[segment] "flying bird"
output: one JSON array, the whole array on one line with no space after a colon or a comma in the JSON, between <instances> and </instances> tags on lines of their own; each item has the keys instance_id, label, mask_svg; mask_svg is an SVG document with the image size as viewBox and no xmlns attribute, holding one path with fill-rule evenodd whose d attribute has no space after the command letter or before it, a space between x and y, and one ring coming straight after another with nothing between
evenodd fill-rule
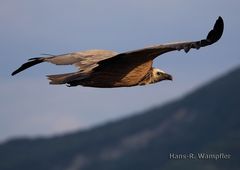
<instances>
[{"instance_id":1,"label":"flying bird","mask_svg":"<svg viewBox=\"0 0 240 170\"><path fill-rule=\"evenodd\" d=\"M212 30L210 31L205 39L198 41L191 41L162 44L127 52L119 53L107 50L90 50L58 55L50 55L46 57L39 57L30 59L11 74L14 75L30 67L43 62L49 62L58 65L73 65L79 68L77 72L53 75L46 75L50 81L50 84L65 84L70 87L79 85L83 86L105 88L122 87L126 87L142 85L146 85L159 82L165 80L172 80L172 76L160 69L154 68L152 65L155 58L167 52L184 50L187 53L191 49L198 49L212 44L218 41L223 34L224 24L222 17L219 17L216 22Z\"/></svg>"}]
</instances>

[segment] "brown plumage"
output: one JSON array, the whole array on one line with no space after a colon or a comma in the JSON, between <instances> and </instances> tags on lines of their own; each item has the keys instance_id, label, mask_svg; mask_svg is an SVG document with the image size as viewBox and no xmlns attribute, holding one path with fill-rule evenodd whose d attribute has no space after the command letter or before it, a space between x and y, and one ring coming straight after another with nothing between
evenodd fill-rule
<instances>
[{"instance_id":1,"label":"brown plumage","mask_svg":"<svg viewBox=\"0 0 240 170\"><path fill-rule=\"evenodd\" d=\"M152 67L153 61L156 57L167 52L178 50L179 51L183 49L186 53L192 48L198 49L212 44L218 41L222 37L224 26L223 18L219 17L215 24L213 29L209 33L206 39L198 41L174 43L159 45L119 54L115 52L107 50L91 50L72 53L55 56L43 57L29 59L29 61L23 64L23 65L11 74L14 75L30 67L43 62L49 62L58 65L74 65L79 68L79 71L71 73L52 75L47 76L50 81L50 84L66 84L69 86L75 86L79 85L93 87L111 88L114 87L127 87L131 86L152 84L164 80L172 80L172 76L159 69L154 68Z\"/></svg>"}]
</instances>

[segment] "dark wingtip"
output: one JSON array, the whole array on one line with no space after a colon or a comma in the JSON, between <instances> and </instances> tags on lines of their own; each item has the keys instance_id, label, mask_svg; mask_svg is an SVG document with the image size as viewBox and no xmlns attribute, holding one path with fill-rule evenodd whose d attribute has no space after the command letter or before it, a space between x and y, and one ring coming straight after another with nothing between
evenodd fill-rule
<instances>
[{"instance_id":1,"label":"dark wingtip","mask_svg":"<svg viewBox=\"0 0 240 170\"><path fill-rule=\"evenodd\" d=\"M17 74L16 71L15 71L11 73L11 76L15 76L13 75Z\"/></svg>"},{"instance_id":2,"label":"dark wingtip","mask_svg":"<svg viewBox=\"0 0 240 170\"><path fill-rule=\"evenodd\" d=\"M13 76L24 70L22 66L21 67L11 73L11 76Z\"/></svg>"},{"instance_id":3,"label":"dark wingtip","mask_svg":"<svg viewBox=\"0 0 240 170\"><path fill-rule=\"evenodd\" d=\"M20 66L18 69L13 72L12 73L11 75L13 76L22 71L28 68L40 63L44 61L43 58L31 58L33 59L29 59L29 61Z\"/></svg>"},{"instance_id":4,"label":"dark wingtip","mask_svg":"<svg viewBox=\"0 0 240 170\"><path fill-rule=\"evenodd\" d=\"M22 69L19 69L23 67L22 66L16 70L11 73L11 76L13 76L22 71Z\"/></svg>"},{"instance_id":5,"label":"dark wingtip","mask_svg":"<svg viewBox=\"0 0 240 170\"><path fill-rule=\"evenodd\" d=\"M224 22L222 17L220 16L219 16L213 28L209 33L207 37L207 40L212 44L218 41L222 36L224 29Z\"/></svg>"}]
</instances>

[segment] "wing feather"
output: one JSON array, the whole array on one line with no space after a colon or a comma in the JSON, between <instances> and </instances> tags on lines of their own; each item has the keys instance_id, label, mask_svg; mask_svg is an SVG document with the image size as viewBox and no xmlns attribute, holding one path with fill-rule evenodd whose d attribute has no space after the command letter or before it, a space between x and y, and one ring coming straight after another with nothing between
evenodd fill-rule
<instances>
[{"instance_id":1,"label":"wing feather","mask_svg":"<svg viewBox=\"0 0 240 170\"><path fill-rule=\"evenodd\" d=\"M40 63L45 62L49 62L53 64L60 65L74 65L79 68L79 71L83 71L85 72L89 71L98 65L97 63L100 61L111 57L117 55L117 53L112 51L106 50L86 50L88 51L84 51L71 53L59 55L51 55L47 57L42 57L32 58L28 60L29 61L23 64L16 70L11 74L14 75L22 71Z\"/></svg>"},{"instance_id":2,"label":"wing feather","mask_svg":"<svg viewBox=\"0 0 240 170\"><path fill-rule=\"evenodd\" d=\"M223 17L219 17L216 22L212 30L208 33L207 38L199 41L181 42L158 45L150 47L118 54L115 52L107 50L91 50L72 53L54 56L34 58L30 59L29 61L25 63L12 73L12 76L26 69L42 62L49 62L58 65L74 65L78 67L80 72L84 72L97 71L93 68L97 68L101 69L106 64L110 64L117 65L116 63L124 61L124 62L128 61L127 64L132 65L138 60L138 63L143 63L152 60L158 56L167 52L178 50L178 51L183 50L188 53L190 49L198 49L212 44L218 41L221 37L223 33L224 27L224 22L222 18ZM75 74L71 79L75 78Z\"/></svg>"},{"instance_id":3,"label":"wing feather","mask_svg":"<svg viewBox=\"0 0 240 170\"><path fill-rule=\"evenodd\" d=\"M106 50L86 50L88 51L84 51L66 54L56 56L45 58L45 61L58 65L73 65L79 68L79 70L84 70L90 67L95 67L97 66L97 62L104 60L116 55L117 53L112 51Z\"/></svg>"},{"instance_id":4,"label":"wing feather","mask_svg":"<svg viewBox=\"0 0 240 170\"><path fill-rule=\"evenodd\" d=\"M219 17L215 23L215 24L212 30L210 31L205 39L198 41L193 41L181 42L171 43L153 46L137 50L121 53L111 58L99 61L98 65L99 64L103 64L102 65L112 62L117 62L120 58L127 57L135 57L144 56L148 58L153 59L162 54L173 51L177 51L184 50L186 53L190 51L190 49L199 49L206 46L210 45L218 41L221 37L223 33L224 27L224 22L222 18L223 17Z\"/></svg>"}]
</instances>

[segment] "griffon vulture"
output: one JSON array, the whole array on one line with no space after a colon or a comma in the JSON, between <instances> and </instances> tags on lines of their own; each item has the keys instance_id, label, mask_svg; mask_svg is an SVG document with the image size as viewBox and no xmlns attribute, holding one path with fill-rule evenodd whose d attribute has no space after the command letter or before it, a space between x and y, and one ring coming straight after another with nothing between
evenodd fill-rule
<instances>
[{"instance_id":1,"label":"griffon vulture","mask_svg":"<svg viewBox=\"0 0 240 170\"><path fill-rule=\"evenodd\" d=\"M183 50L187 53L191 48L198 49L212 44L218 41L222 37L224 26L223 18L219 17L216 22L213 29L208 33L207 38L199 41L181 42L158 45L122 53L118 53L107 50L93 50L83 51L53 56L33 58L30 59L19 68L11 74L14 75L30 67L43 62L49 62L58 65L74 65L80 69L76 72L63 74L51 75L47 76L50 81L50 84L66 84L69 86L75 86L79 85L83 86L107 88L120 87L125 87L150 84L159 82L163 80L172 80L172 76L159 69L152 67L153 61L156 57L165 53L177 50L178 51Z\"/></svg>"}]
</instances>

